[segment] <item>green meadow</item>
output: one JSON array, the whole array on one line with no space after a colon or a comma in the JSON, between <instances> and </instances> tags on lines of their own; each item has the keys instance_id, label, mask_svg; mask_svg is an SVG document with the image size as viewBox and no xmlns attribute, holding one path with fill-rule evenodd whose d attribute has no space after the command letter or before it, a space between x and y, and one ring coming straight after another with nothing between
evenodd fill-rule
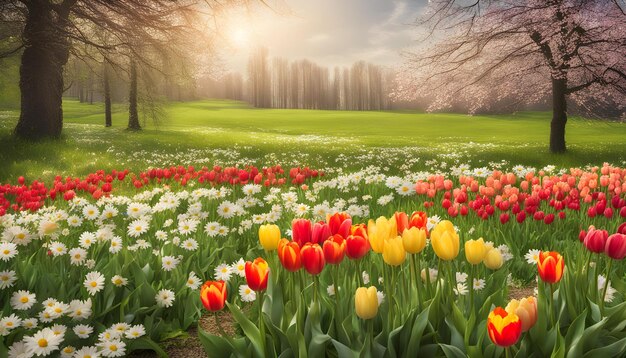
<instances>
[{"instance_id":1,"label":"green meadow","mask_svg":"<svg viewBox=\"0 0 626 358\"><path fill-rule=\"evenodd\" d=\"M547 148L550 117L550 112L522 112L506 115L475 115L440 113L435 114L410 111L333 111L253 108L241 101L212 100L167 104L162 106L158 122L145 118L141 132L126 131L127 113L125 105L114 105L113 128L104 128L104 109L102 104L84 104L68 99L64 103L64 132L62 140L33 142L16 139L10 135L20 113L16 110L0 110L0 181L14 181L17 176L47 179L55 174L82 175L101 169L107 170L128 168L137 171L158 165L176 165L182 163L199 165L238 164L274 165L276 161L290 161L315 167L322 163L331 163L338 156L368 154L375 163L378 150L396 149L400 162L403 156L418 155L425 163L430 159L452 158L475 167L505 161L512 166L518 164L539 167L550 164L565 167L601 164L606 161L622 166L626 158L626 123L571 117L567 126L568 153L559 155L550 154ZM240 155L230 155L234 148ZM354 168L364 165L359 161Z\"/></svg>"}]
</instances>

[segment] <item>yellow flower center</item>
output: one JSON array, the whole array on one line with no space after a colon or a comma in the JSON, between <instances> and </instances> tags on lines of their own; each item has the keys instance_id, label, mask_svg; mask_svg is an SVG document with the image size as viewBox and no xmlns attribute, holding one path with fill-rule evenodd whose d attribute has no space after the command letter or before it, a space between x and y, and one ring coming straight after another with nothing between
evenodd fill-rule
<instances>
[{"instance_id":1,"label":"yellow flower center","mask_svg":"<svg viewBox=\"0 0 626 358\"><path fill-rule=\"evenodd\" d=\"M13 326L13 322L9 321L6 323L6 326L11 327Z\"/></svg>"},{"instance_id":2,"label":"yellow flower center","mask_svg":"<svg viewBox=\"0 0 626 358\"><path fill-rule=\"evenodd\" d=\"M63 310L59 307L57 307L53 310L57 313L61 313L62 311Z\"/></svg>"},{"instance_id":3,"label":"yellow flower center","mask_svg":"<svg viewBox=\"0 0 626 358\"><path fill-rule=\"evenodd\" d=\"M109 349L114 352L118 350L116 349L118 349L116 345L111 345L110 344Z\"/></svg>"},{"instance_id":4,"label":"yellow flower center","mask_svg":"<svg viewBox=\"0 0 626 358\"><path fill-rule=\"evenodd\" d=\"M94 281L93 280L90 284L90 286L95 288L97 285L98 284Z\"/></svg>"},{"instance_id":5,"label":"yellow flower center","mask_svg":"<svg viewBox=\"0 0 626 358\"><path fill-rule=\"evenodd\" d=\"M29 299L27 296L22 296L20 299L20 302L22 303L26 303L30 300Z\"/></svg>"},{"instance_id":6,"label":"yellow flower center","mask_svg":"<svg viewBox=\"0 0 626 358\"><path fill-rule=\"evenodd\" d=\"M6 248L3 252L4 255L8 255L10 252L11 251L7 249Z\"/></svg>"},{"instance_id":7,"label":"yellow flower center","mask_svg":"<svg viewBox=\"0 0 626 358\"><path fill-rule=\"evenodd\" d=\"M48 341L46 339L42 338L40 339L39 339L37 343L39 347L44 348L48 346Z\"/></svg>"}]
</instances>

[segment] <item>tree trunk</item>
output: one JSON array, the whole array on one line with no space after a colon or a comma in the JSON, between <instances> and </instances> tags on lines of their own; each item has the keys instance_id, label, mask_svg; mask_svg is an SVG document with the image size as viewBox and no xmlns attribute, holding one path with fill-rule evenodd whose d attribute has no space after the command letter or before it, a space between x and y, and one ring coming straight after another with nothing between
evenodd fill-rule
<instances>
[{"instance_id":1,"label":"tree trunk","mask_svg":"<svg viewBox=\"0 0 626 358\"><path fill-rule=\"evenodd\" d=\"M128 130L140 130L141 128L139 121L138 114L137 104L138 100L137 87L137 75L136 62L131 58L130 69L130 80L129 103L129 115Z\"/></svg>"},{"instance_id":2,"label":"tree trunk","mask_svg":"<svg viewBox=\"0 0 626 358\"><path fill-rule=\"evenodd\" d=\"M104 87L104 91L105 113L105 127L112 127L112 120L111 101L110 80L110 76L108 66L108 64L105 59L103 73Z\"/></svg>"},{"instance_id":3,"label":"tree trunk","mask_svg":"<svg viewBox=\"0 0 626 358\"><path fill-rule=\"evenodd\" d=\"M63 26L66 20L60 17L55 17L49 7L45 5L30 5L28 9L28 15L23 32L25 47L21 59L20 73L21 111L19 120L15 130L16 136L28 139L53 138L60 138L63 123L62 96L64 87L63 82L63 67L69 58L69 44L66 38L56 28Z\"/></svg>"},{"instance_id":4,"label":"tree trunk","mask_svg":"<svg viewBox=\"0 0 626 358\"><path fill-rule=\"evenodd\" d=\"M550 151L554 153L561 153L566 151L565 132L565 128L567 121L567 103L566 98L567 82L565 78L561 79L552 79L553 103L553 115L551 123L550 140Z\"/></svg>"}]
</instances>

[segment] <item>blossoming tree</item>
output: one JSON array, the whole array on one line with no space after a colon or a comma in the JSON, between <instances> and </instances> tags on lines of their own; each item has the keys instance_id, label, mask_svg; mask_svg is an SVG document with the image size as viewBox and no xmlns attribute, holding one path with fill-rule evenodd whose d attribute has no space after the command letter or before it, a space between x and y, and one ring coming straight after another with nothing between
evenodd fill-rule
<instances>
[{"instance_id":1,"label":"blossoming tree","mask_svg":"<svg viewBox=\"0 0 626 358\"><path fill-rule=\"evenodd\" d=\"M553 114L550 135L550 149L553 153L566 151L565 134L568 98L583 108L591 110L597 106L612 107L622 111L626 108L626 6L622 1L592 0L523 0L487 1L431 0L426 17L422 24L428 29L424 39L425 49L406 54L407 60L398 77L398 86L393 96L399 99L410 100L427 97L432 100L430 110L442 109L451 105L453 101L460 99L471 103L469 108L472 112L502 101L518 104L536 103L552 95Z\"/></svg>"}]
</instances>

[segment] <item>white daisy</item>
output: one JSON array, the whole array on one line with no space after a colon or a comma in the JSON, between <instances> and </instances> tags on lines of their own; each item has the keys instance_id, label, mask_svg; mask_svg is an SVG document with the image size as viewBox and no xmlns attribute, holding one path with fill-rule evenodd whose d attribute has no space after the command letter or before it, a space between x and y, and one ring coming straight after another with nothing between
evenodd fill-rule
<instances>
[{"instance_id":1,"label":"white daisy","mask_svg":"<svg viewBox=\"0 0 626 358\"><path fill-rule=\"evenodd\" d=\"M474 278L473 281L473 289L477 291L484 289L485 285L485 281L484 279L480 279Z\"/></svg>"},{"instance_id":2,"label":"white daisy","mask_svg":"<svg viewBox=\"0 0 626 358\"><path fill-rule=\"evenodd\" d=\"M245 260L242 258L240 258L240 259L231 265L231 271L235 273L239 276L241 277L245 277Z\"/></svg>"},{"instance_id":3,"label":"white daisy","mask_svg":"<svg viewBox=\"0 0 626 358\"><path fill-rule=\"evenodd\" d=\"M118 339L114 339L112 340L98 343L98 346L102 349L100 353L105 357L120 357L126 355L126 344L122 341Z\"/></svg>"},{"instance_id":4,"label":"white daisy","mask_svg":"<svg viewBox=\"0 0 626 358\"><path fill-rule=\"evenodd\" d=\"M75 352L74 357L75 358L98 358L100 357L100 353L98 351L97 347L87 346L83 347Z\"/></svg>"},{"instance_id":5,"label":"white daisy","mask_svg":"<svg viewBox=\"0 0 626 358\"><path fill-rule=\"evenodd\" d=\"M247 285L240 285L239 289L239 293L243 302L251 302L256 300L256 293Z\"/></svg>"},{"instance_id":6,"label":"white daisy","mask_svg":"<svg viewBox=\"0 0 626 358\"><path fill-rule=\"evenodd\" d=\"M24 337L24 341L26 345L28 351L30 355L46 356L59 349L59 345L64 337L55 335L53 331L48 328L44 328L36 333L32 336L28 336Z\"/></svg>"},{"instance_id":7,"label":"white daisy","mask_svg":"<svg viewBox=\"0 0 626 358\"><path fill-rule=\"evenodd\" d=\"M218 280L228 281L231 277L232 271L230 266L224 263L216 267L215 272L215 279Z\"/></svg>"},{"instance_id":8,"label":"white daisy","mask_svg":"<svg viewBox=\"0 0 626 358\"><path fill-rule=\"evenodd\" d=\"M463 272L456 272L456 282L465 283L468 277L468 274Z\"/></svg>"},{"instance_id":9,"label":"white daisy","mask_svg":"<svg viewBox=\"0 0 626 358\"><path fill-rule=\"evenodd\" d=\"M8 287L12 287L15 282L17 279L15 272L15 271L10 270L12 271L0 271L0 289L3 289Z\"/></svg>"},{"instance_id":10,"label":"white daisy","mask_svg":"<svg viewBox=\"0 0 626 358\"><path fill-rule=\"evenodd\" d=\"M189 251L193 251L197 249L199 245L198 246L198 242L194 239L192 238L188 238L182 242L180 246L184 249L188 250Z\"/></svg>"},{"instance_id":11,"label":"white daisy","mask_svg":"<svg viewBox=\"0 0 626 358\"><path fill-rule=\"evenodd\" d=\"M87 252L85 249L81 248L74 248L69 251L70 261L71 265L80 265L86 260Z\"/></svg>"},{"instance_id":12,"label":"white daisy","mask_svg":"<svg viewBox=\"0 0 626 358\"><path fill-rule=\"evenodd\" d=\"M201 284L201 280L196 276L195 272L191 271L189 275L186 283L187 284L185 285L193 290L199 289L198 288Z\"/></svg>"},{"instance_id":13,"label":"white daisy","mask_svg":"<svg viewBox=\"0 0 626 358\"><path fill-rule=\"evenodd\" d=\"M8 261L17 255L18 252L16 244L11 242L6 242L2 241L1 243L0 241L0 260L4 261Z\"/></svg>"},{"instance_id":14,"label":"white daisy","mask_svg":"<svg viewBox=\"0 0 626 358\"><path fill-rule=\"evenodd\" d=\"M94 295L100 291L104 288L105 277L100 273L96 271L92 271L86 275L85 282L84 280L84 285L90 295Z\"/></svg>"},{"instance_id":15,"label":"white daisy","mask_svg":"<svg viewBox=\"0 0 626 358\"><path fill-rule=\"evenodd\" d=\"M136 238L145 233L146 233L149 227L148 223L145 220L139 219L132 221L128 226L127 231L128 236Z\"/></svg>"},{"instance_id":16,"label":"white daisy","mask_svg":"<svg viewBox=\"0 0 626 358\"><path fill-rule=\"evenodd\" d=\"M73 329L74 332L79 338L84 339L89 338L90 336L93 332L93 327L89 326L90 325L78 324L80 325L76 325Z\"/></svg>"},{"instance_id":17,"label":"white daisy","mask_svg":"<svg viewBox=\"0 0 626 358\"><path fill-rule=\"evenodd\" d=\"M13 309L18 310L27 310L31 308L36 302L36 295L28 291L22 290L13 293L11 300L11 305Z\"/></svg>"},{"instance_id":18,"label":"white daisy","mask_svg":"<svg viewBox=\"0 0 626 358\"><path fill-rule=\"evenodd\" d=\"M165 289L163 289L159 291L155 297L156 302L159 307L170 307L172 306L175 299L175 295L173 291Z\"/></svg>"},{"instance_id":19,"label":"white daisy","mask_svg":"<svg viewBox=\"0 0 626 358\"><path fill-rule=\"evenodd\" d=\"M127 339L133 339L138 338L145 335L146 333L144 326L140 324L133 326L129 328L125 335Z\"/></svg>"},{"instance_id":20,"label":"white daisy","mask_svg":"<svg viewBox=\"0 0 626 358\"><path fill-rule=\"evenodd\" d=\"M528 264L537 264L539 260L539 258L540 250L534 249L532 249L528 251L528 252L525 256L525 258Z\"/></svg>"},{"instance_id":21,"label":"white daisy","mask_svg":"<svg viewBox=\"0 0 626 358\"><path fill-rule=\"evenodd\" d=\"M127 279L119 275L116 275L112 277L111 282L117 287L122 287L127 285L128 281Z\"/></svg>"},{"instance_id":22,"label":"white daisy","mask_svg":"<svg viewBox=\"0 0 626 358\"><path fill-rule=\"evenodd\" d=\"M168 271L170 271L176 268L180 261L176 257L172 256L166 256L162 257L162 266L163 270Z\"/></svg>"},{"instance_id":23,"label":"white daisy","mask_svg":"<svg viewBox=\"0 0 626 358\"><path fill-rule=\"evenodd\" d=\"M455 294L458 295L465 295L469 292L466 284L464 283L457 283L456 287L453 289Z\"/></svg>"}]
</instances>

